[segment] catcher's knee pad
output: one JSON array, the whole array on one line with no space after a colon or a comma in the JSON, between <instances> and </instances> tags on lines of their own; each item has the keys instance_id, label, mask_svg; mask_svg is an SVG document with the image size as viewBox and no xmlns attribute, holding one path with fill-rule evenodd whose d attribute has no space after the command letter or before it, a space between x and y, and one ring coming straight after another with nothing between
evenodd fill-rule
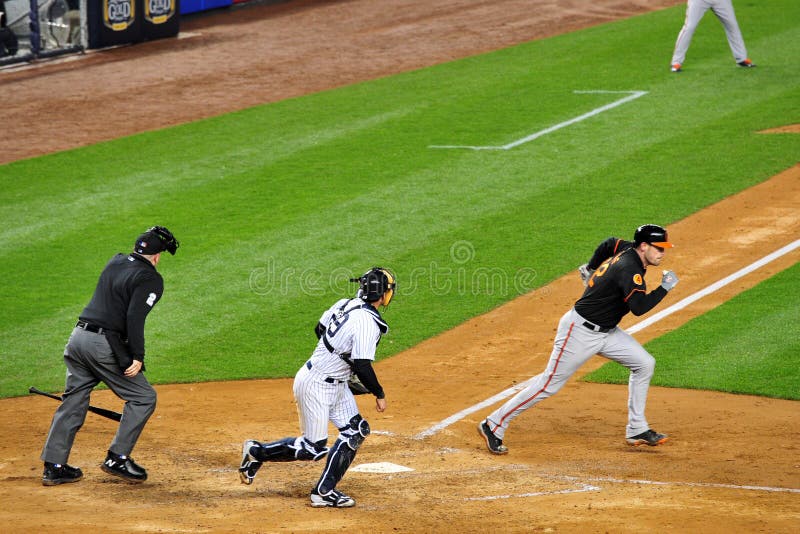
<instances>
[{"instance_id":1,"label":"catcher's knee pad","mask_svg":"<svg viewBox=\"0 0 800 534\"><path fill-rule=\"evenodd\" d=\"M360 414L356 414L349 422L348 426L341 429L339 438L347 444L354 451L358 449L370 433L370 427L368 423Z\"/></svg>"},{"instance_id":2,"label":"catcher's knee pad","mask_svg":"<svg viewBox=\"0 0 800 534\"><path fill-rule=\"evenodd\" d=\"M326 447L327 439L324 439L317 442L311 442L304 437L297 440L296 459L301 460L308 461L312 460L317 461L323 458L328 453L329 449Z\"/></svg>"}]
</instances>

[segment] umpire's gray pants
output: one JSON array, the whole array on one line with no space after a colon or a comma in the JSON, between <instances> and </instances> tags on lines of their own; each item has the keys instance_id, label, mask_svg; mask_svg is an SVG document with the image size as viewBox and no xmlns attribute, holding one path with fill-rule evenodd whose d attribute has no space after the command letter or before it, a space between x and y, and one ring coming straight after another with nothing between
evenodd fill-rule
<instances>
[{"instance_id":1,"label":"umpire's gray pants","mask_svg":"<svg viewBox=\"0 0 800 534\"><path fill-rule=\"evenodd\" d=\"M645 416L645 411L648 389L655 367L655 360L635 339L618 326L607 333L594 332L582 325L586 321L572 308L560 320L552 352L545 371L529 380L526 387L487 418L490 429L498 438L503 439L506 429L514 418L539 402L557 393L572 375L593 355L598 354L621 364L629 369L628 423L626 427L626 437L635 436L648 430L649 426Z\"/></svg>"},{"instance_id":2,"label":"umpire's gray pants","mask_svg":"<svg viewBox=\"0 0 800 534\"><path fill-rule=\"evenodd\" d=\"M109 448L113 453L129 456L133 449L147 421L155 410L156 392L141 372L132 378L125 377L116 360L104 335L74 328L65 349L64 359L67 367L65 390L62 403L56 411L40 458L47 462L63 464L67 462L76 434L85 421L92 389L102 381L119 397L126 401L118 430Z\"/></svg>"}]
</instances>

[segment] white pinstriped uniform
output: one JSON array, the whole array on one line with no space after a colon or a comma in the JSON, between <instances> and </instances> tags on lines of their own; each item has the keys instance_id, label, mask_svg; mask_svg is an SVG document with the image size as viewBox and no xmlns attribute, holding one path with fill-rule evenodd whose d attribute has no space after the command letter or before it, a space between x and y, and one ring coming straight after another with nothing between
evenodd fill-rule
<instances>
[{"instance_id":1,"label":"white pinstriped uniform","mask_svg":"<svg viewBox=\"0 0 800 534\"><path fill-rule=\"evenodd\" d=\"M351 359L366 359L374 361L376 348L382 334L377 321L386 327L372 307L357 299L340 299L323 313L319 321L323 325L327 325L327 330L320 339L309 361L300 368L295 377L293 391L299 414L301 430L305 438L312 443L328 438L328 420L338 428L344 428L359 411L353 395L346 384L352 372L348 363L338 355L349 352ZM332 354L325 345L325 338L336 351Z\"/></svg>"}]
</instances>

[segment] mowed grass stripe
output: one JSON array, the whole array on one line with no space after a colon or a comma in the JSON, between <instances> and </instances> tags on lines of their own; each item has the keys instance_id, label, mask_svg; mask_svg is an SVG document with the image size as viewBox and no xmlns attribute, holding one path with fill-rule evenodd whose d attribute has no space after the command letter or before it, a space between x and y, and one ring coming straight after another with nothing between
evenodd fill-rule
<instances>
[{"instance_id":1,"label":"mowed grass stripe","mask_svg":"<svg viewBox=\"0 0 800 534\"><path fill-rule=\"evenodd\" d=\"M754 30L747 43L756 51L762 38L769 42L771 63L748 72L708 58L714 68L678 78L662 65L665 43L654 42L654 34L675 35L675 13L661 12L430 68L67 152L1 166L2 275L11 282L2 291L0 395L21 394L26 381L57 388L64 379L60 353L75 317L89 298L100 269L114 251L128 250L136 233L154 223L169 225L184 245L161 265L168 293L148 321L149 377L157 382L291 375L313 346L313 325L328 302L353 290L340 279L381 263L395 268L401 280L398 300L387 315L394 330L379 352L382 358L550 281L584 261L600 238L626 234L643 221L668 224L794 164L800 145L797 137L756 135L753 126L781 124L798 111L791 105L800 85L794 63L800 38L773 43L773 35L800 37L797 19L773 15L799 9L780 0L776 4L747 10ZM506 143L612 102L616 96L575 94L574 90L648 90L637 100L502 153L430 150L427 145L441 142ZM458 242L472 250L466 262L458 263L450 252ZM272 266L277 277L268 291L259 276ZM492 285L475 275L484 271L499 275ZM530 275L521 288L512 283L522 271ZM47 362L33 371L30 361Z\"/></svg>"}]
</instances>

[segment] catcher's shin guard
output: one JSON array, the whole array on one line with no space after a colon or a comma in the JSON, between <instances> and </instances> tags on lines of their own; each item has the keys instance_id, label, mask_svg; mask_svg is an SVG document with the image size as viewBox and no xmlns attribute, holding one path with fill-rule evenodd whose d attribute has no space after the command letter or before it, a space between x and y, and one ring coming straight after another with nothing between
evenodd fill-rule
<instances>
[{"instance_id":1,"label":"catcher's shin guard","mask_svg":"<svg viewBox=\"0 0 800 534\"><path fill-rule=\"evenodd\" d=\"M320 479L315 487L315 491L320 495L326 495L333 490L344 475L351 464L356 454L356 450L350 447L347 442L337 439L329 452L325 468Z\"/></svg>"},{"instance_id":2,"label":"catcher's shin guard","mask_svg":"<svg viewBox=\"0 0 800 534\"><path fill-rule=\"evenodd\" d=\"M300 460L305 461L312 460L317 461L324 457L327 453L326 440L321 440L315 443L310 442L303 437L288 437L273 442L262 444L258 447L251 448L251 455L259 461L264 462L283 462Z\"/></svg>"},{"instance_id":3,"label":"catcher's shin guard","mask_svg":"<svg viewBox=\"0 0 800 534\"><path fill-rule=\"evenodd\" d=\"M340 429L339 437L330 449L324 471L315 489L321 495L326 495L335 488L351 464L359 448L371 431L368 423L360 414L356 414L349 422L348 426Z\"/></svg>"}]
</instances>

